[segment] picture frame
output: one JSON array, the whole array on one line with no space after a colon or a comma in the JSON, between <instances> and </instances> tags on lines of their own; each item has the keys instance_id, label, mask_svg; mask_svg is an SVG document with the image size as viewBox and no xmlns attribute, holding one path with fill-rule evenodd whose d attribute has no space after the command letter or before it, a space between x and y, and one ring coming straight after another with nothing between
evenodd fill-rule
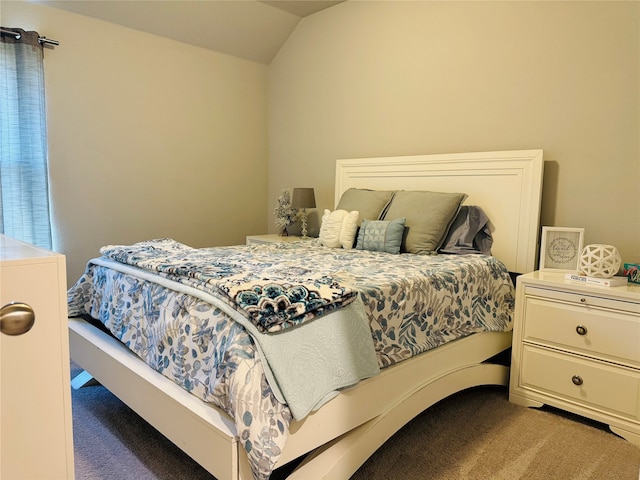
<instances>
[{"instance_id":1,"label":"picture frame","mask_svg":"<svg viewBox=\"0 0 640 480\"><path fill-rule=\"evenodd\" d=\"M553 271L574 272L578 272L579 259L583 248L584 236L584 228L560 227L556 227L542 226L539 266L540 271Z\"/></svg>"}]
</instances>

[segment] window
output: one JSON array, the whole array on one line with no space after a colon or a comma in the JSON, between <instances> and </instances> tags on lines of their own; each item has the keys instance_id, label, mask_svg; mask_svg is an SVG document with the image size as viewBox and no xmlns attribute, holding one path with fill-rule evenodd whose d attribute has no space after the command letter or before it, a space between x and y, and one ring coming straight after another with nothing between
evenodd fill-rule
<instances>
[{"instance_id":1,"label":"window","mask_svg":"<svg viewBox=\"0 0 640 480\"><path fill-rule=\"evenodd\" d=\"M3 29L0 38L0 232L17 239L49 249L52 249L52 240L49 201L47 146L44 80L43 49L37 32L28 32L18 29Z\"/></svg>"}]
</instances>

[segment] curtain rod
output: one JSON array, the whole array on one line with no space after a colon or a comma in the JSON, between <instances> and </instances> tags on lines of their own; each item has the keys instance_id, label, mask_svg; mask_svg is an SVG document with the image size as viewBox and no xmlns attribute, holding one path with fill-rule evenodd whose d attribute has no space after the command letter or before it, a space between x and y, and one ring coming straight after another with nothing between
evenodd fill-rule
<instances>
[{"instance_id":1,"label":"curtain rod","mask_svg":"<svg viewBox=\"0 0 640 480\"><path fill-rule=\"evenodd\" d=\"M48 37L42 36L43 37L38 37L39 44L53 45L57 46L59 45L59 41L51 39L46 38ZM17 41L21 38L21 34L17 32L11 30L3 29L5 28L0 28L0 33L14 36Z\"/></svg>"}]
</instances>

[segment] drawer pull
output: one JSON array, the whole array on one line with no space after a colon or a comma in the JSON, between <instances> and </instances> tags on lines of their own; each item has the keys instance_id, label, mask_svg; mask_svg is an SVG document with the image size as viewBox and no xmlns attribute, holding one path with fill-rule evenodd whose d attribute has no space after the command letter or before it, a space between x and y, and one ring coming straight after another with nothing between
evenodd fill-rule
<instances>
[{"instance_id":1,"label":"drawer pull","mask_svg":"<svg viewBox=\"0 0 640 480\"><path fill-rule=\"evenodd\" d=\"M6 305L5 305L0 308L0 331L4 334L12 336L21 335L28 332L33 327L35 320L35 314L32 307L26 303L18 302L12 302Z\"/></svg>"},{"instance_id":2,"label":"drawer pull","mask_svg":"<svg viewBox=\"0 0 640 480\"><path fill-rule=\"evenodd\" d=\"M586 304L585 303L587 302L586 298L582 297L581 299L580 297L580 303Z\"/></svg>"},{"instance_id":3,"label":"drawer pull","mask_svg":"<svg viewBox=\"0 0 640 480\"><path fill-rule=\"evenodd\" d=\"M579 386L583 384L583 378L578 375L574 375L572 378L572 380L573 384Z\"/></svg>"},{"instance_id":4,"label":"drawer pull","mask_svg":"<svg viewBox=\"0 0 640 480\"><path fill-rule=\"evenodd\" d=\"M580 335L583 336L587 334L587 329L586 327L582 325L578 325L576 328L576 332Z\"/></svg>"}]
</instances>

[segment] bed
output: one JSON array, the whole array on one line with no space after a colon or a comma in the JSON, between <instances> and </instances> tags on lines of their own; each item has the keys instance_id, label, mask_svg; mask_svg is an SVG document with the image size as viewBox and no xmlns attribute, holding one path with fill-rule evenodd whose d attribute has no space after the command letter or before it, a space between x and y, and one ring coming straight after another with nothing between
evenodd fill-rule
<instances>
[{"instance_id":1,"label":"bed","mask_svg":"<svg viewBox=\"0 0 640 480\"><path fill-rule=\"evenodd\" d=\"M295 413L287 420L286 443L271 445L278 451L273 465L260 465L247 445L247 434L241 427L242 417L234 419L223 409L203 400L144 362L123 343L79 316L69 319L71 358L152 425L219 479L267 478L274 469L288 464L297 465L288 478L347 478L394 433L415 416L438 401L456 392L476 385L507 384L509 367L489 361L510 347L511 333L507 320L503 329L461 335L435 348L424 348L402 358L383 361L377 356L378 369L372 368L370 353L362 353L362 369L346 374L342 384L335 385L298 404L274 361L273 373L265 364L266 377L265 388L282 383ZM348 192L359 191L424 192L463 192L464 205L480 205L490 220L492 255L464 255L471 263L488 262L491 269L498 270L498 264L513 274L534 270L538 235L543 163L541 150L514 151L337 160L336 165L335 203L338 208ZM146 251L162 249L188 256L189 263L201 254L167 239L137 246L143 250L132 250L126 246L107 249L109 260L126 258L133 261L114 274L108 265L93 264L103 275L130 276L147 260ZM294 332L316 327L341 315L359 315L367 281L354 274L358 260L342 272L350 279L336 284L350 295L341 297L345 306L290 330ZM268 343L275 337L284 342L285 334L272 335L263 341L259 331L253 336L260 350L295 348L289 343ZM287 416L278 402L273 402L268 417L274 419L274 430L281 428L280 419ZM207 293L195 293L192 274L184 291L204 302L210 299ZM365 255L356 249L331 249L333 255ZM435 263L453 262L449 255L430 256ZM224 258L240 253L241 247L225 247ZM296 246L280 245L273 247L280 256ZM506 292L496 306L503 309L511 294ZM254 327L238 316L238 322L250 333ZM351 333L354 343L364 338L360 330ZM158 288L181 288L172 280ZM334 288L325 298L338 298ZM312 250L311 255L318 254L311 245L298 246ZM394 206L392 200L386 207L389 214ZM87 375L73 381L77 387ZM299 348L295 355L304 355L304 348ZM275 397L284 395L273 387ZM387 322L385 315L380 315L379 322ZM267 255L261 251L254 252L255 256ZM368 231L360 222L360 232ZM369 318L376 307L370 305ZM330 302L322 307L331 311ZM359 288L343 289L345 285Z\"/></svg>"}]
</instances>

